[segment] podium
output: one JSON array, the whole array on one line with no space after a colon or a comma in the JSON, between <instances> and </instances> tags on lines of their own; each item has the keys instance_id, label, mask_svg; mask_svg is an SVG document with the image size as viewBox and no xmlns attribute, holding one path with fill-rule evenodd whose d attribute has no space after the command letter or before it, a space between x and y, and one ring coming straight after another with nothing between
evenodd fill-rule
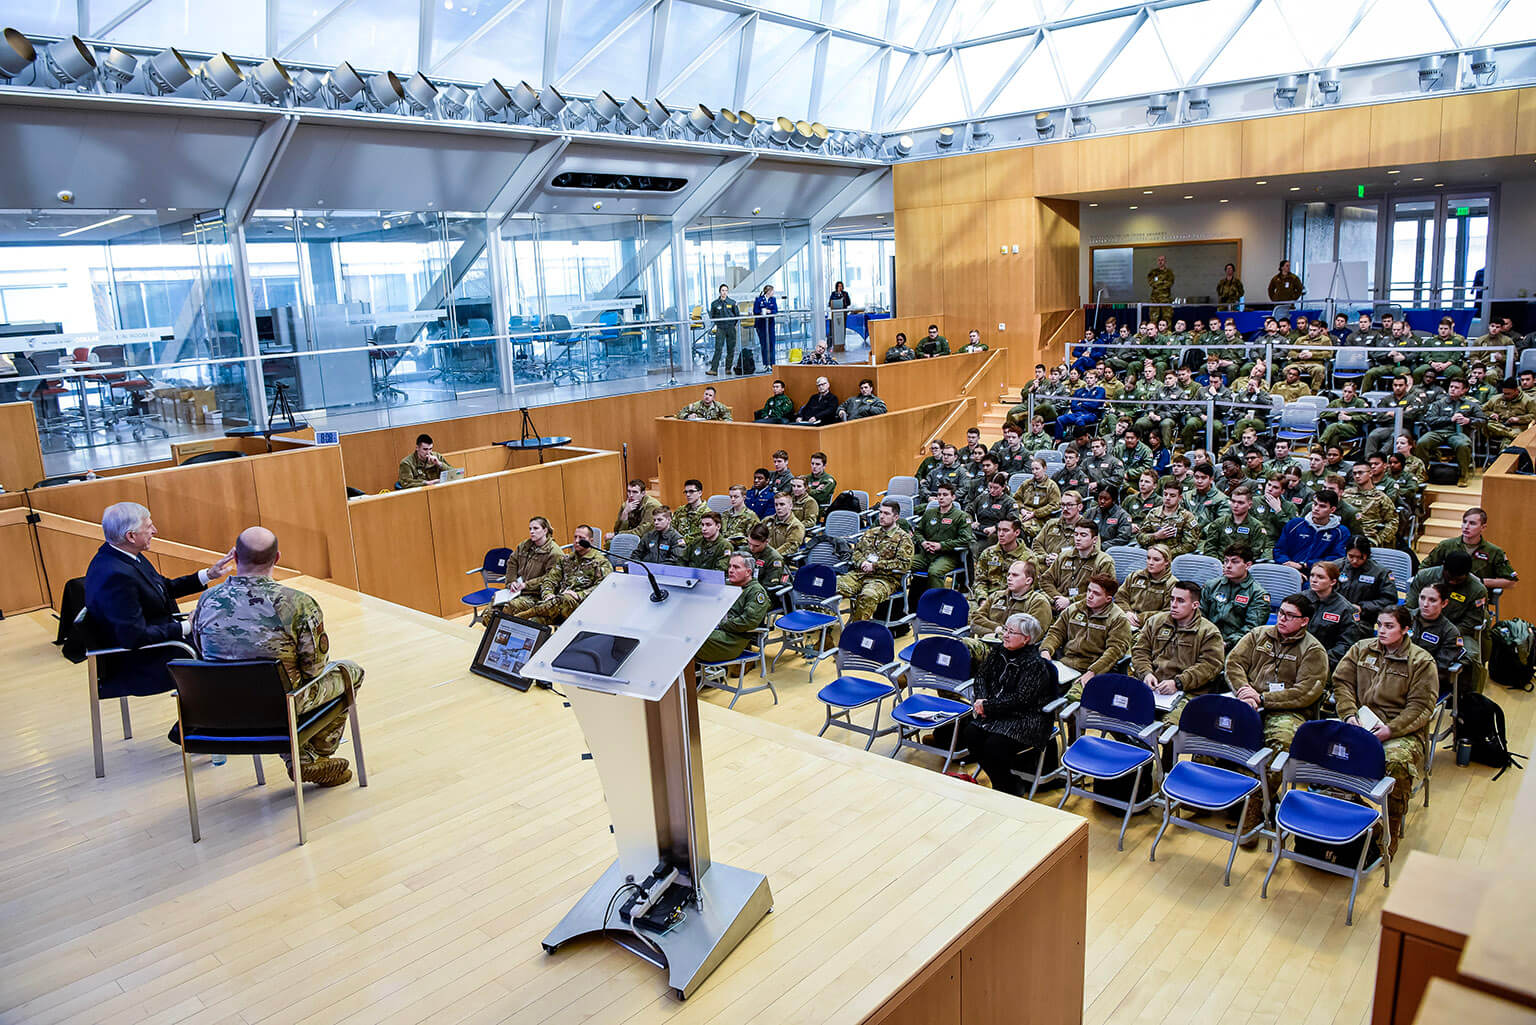
<instances>
[{"instance_id":1,"label":"podium","mask_svg":"<svg viewBox=\"0 0 1536 1025\"><path fill-rule=\"evenodd\" d=\"M548 954L578 937L603 935L668 972L668 982L678 999L687 999L771 908L772 898L765 875L710 860L696 688L681 675L697 650L731 606L741 589L724 584L720 572L651 566L668 598L658 603L644 573L610 573L524 667L524 677L560 686L574 710L600 776L618 850L616 860L542 941Z\"/></svg>"}]
</instances>

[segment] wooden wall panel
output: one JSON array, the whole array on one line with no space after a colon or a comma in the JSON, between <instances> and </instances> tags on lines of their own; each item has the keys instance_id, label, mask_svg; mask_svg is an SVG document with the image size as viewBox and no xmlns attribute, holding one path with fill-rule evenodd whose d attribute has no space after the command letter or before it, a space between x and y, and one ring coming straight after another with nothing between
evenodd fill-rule
<instances>
[{"instance_id":1,"label":"wooden wall panel","mask_svg":"<svg viewBox=\"0 0 1536 1025\"><path fill-rule=\"evenodd\" d=\"M916 991L906 996L886 1014L877 1014L872 1020L873 1025L930 1025L941 1022L959 1022L961 1018L961 967L963 951L956 951L925 980Z\"/></svg>"},{"instance_id":2,"label":"wooden wall panel","mask_svg":"<svg viewBox=\"0 0 1536 1025\"><path fill-rule=\"evenodd\" d=\"M1357 107L1310 112L1303 115L1303 168L1309 172L1336 170L1360 167L1369 159L1370 131L1370 107Z\"/></svg>"},{"instance_id":3,"label":"wooden wall panel","mask_svg":"<svg viewBox=\"0 0 1536 1025\"><path fill-rule=\"evenodd\" d=\"M876 367L876 390L885 400L889 409L894 411L913 408L958 395L961 388L987 360L989 353L955 354L949 356ZM951 338L952 345L963 344L964 338Z\"/></svg>"},{"instance_id":4,"label":"wooden wall panel","mask_svg":"<svg viewBox=\"0 0 1536 1025\"><path fill-rule=\"evenodd\" d=\"M1242 173L1242 125L1237 122L1222 123L1187 127L1183 131L1185 180L1189 182L1222 181L1238 178Z\"/></svg>"},{"instance_id":5,"label":"wooden wall panel","mask_svg":"<svg viewBox=\"0 0 1536 1025\"><path fill-rule=\"evenodd\" d=\"M942 210L939 206L913 209L897 209L894 213L896 248L896 313L900 316L930 316L945 313L945 297L942 276L933 271L942 266L944 242Z\"/></svg>"},{"instance_id":6,"label":"wooden wall panel","mask_svg":"<svg viewBox=\"0 0 1536 1025\"><path fill-rule=\"evenodd\" d=\"M1445 97L1441 102L1440 149L1441 158L1446 160L1485 159L1514 155L1516 145L1519 97L1515 90L1468 93Z\"/></svg>"},{"instance_id":7,"label":"wooden wall panel","mask_svg":"<svg viewBox=\"0 0 1536 1025\"><path fill-rule=\"evenodd\" d=\"M1128 185L1148 187L1183 183L1185 179L1184 164L1184 129L1166 129L1158 131L1132 134L1128 137L1129 151L1129 166Z\"/></svg>"},{"instance_id":8,"label":"wooden wall panel","mask_svg":"<svg viewBox=\"0 0 1536 1025\"><path fill-rule=\"evenodd\" d=\"M1517 112L1516 153L1524 155L1536 153L1536 88L1518 89Z\"/></svg>"},{"instance_id":9,"label":"wooden wall panel","mask_svg":"<svg viewBox=\"0 0 1536 1025\"><path fill-rule=\"evenodd\" d=\"M951 339L953 349L972 327L984 331L990 312L991 299L987 274L988 204L978 202L943 206L944 251L942 260L945 315L955 331L955 337Z\"/></svg>"},{"instance_id":10,"label":"wooden wall panel","mask_svg":"<svg viewBox=\"0 0 1536 1025\"><path fill-rule=\"evenodd\" d=\"M1033 330L1033 288L1036 257L1032 198L997 200L989 204L988 229L988 271L992 302L988 341L994 348L1005 347L1008 351L1008 361L1002 375L1005 381L1024 381L1031 375L1037 343ZM1006 256L999 252L1004 245L1010 249ZM1012 250L1014 244L1020 248L1016 255Z\"/></svg>"},{"instance_id":11,"label":"wooden wall panel","mask_svg":"<svg viewBox=\"0 0 1536 1025\"><path fill-rule=\"evenodd\" d=\"M1440 137L1443 100L1439 98L1376 105L1371 108L1370 165L1391 167L1396 165L1430 162L1440 159Z\"/></svg>"},{"instance_id":12,"label":"wooden wall panel","mask_svg":"<svg viewBox=\"0 0 1536 1025\"><path fill-rule=\"evenodd\" d=\"M1242 153L1241 176L1259 178L1267 176L1302 172L1304 163L1304 114L1276 117L1267 117L1242 121Z\"/></svg>"},{"instance_id":13,"label":"wooden wall panel","mask_svg":"<svg viewBox=\"0 0 1536 1025\"><path fill-rule=\"evenodd\" d=\"M148 496L143 475L117 478L109 477L59 486L32 492L31 499L34 508L89 522L99 522L106 507L117 502L133 502L148 506ZM152 516L157 512L151 507Z\"/></svg>"},{"instance_id":14,"label":"wooden wall panel","mask_svg":"<svg viewBox=\"0 0 1536 1025\"><path fill-rule=\"evenodd\" d=\"M435 561L440 615L451 617L464 608L459 600L462 595L478 587L474 578L465 575L465 570L480 565L487 549L504 545L507 534L503 528L498 480L493 477L470 478L426 488L431 526L432 548Z\"/></svg>"},{"instance_id":15,"label":"wooden wall panel","mask_svg":"<svg viewBox=\"0 0 1536 1025\"><path fill-rule=\"evenodd\" d=\"M65 582L72 578L83 577L90 562L102 543L101 537L92 538L83 534L53 529L40 525L37 531L38 548L46 578L49 584L51 605L57 611Z\"/></svg>"},{"instance_id":16,"label":"wooden wall panel","mask_svg":"<svg viewBox=\"0 0 1536 1025\"><path fill-rule=\"evenodd\" d=\"M599 528L606 537L623 499L624 486L618 457L612 453L557 464L563 491L563 503L568 529L561 541L567 540L570 531L583 522ZM750 469L744 482L751 484Z\"/></svg>"},{"instance_id":17,"label":"wooden wall panel","mask_svg":"<svg viewBox=\"0 0 1536 1025\"><path fill-rule=\"evenodd\" d=\"M527 539L527 523L533 516L540 515L549 520L554 537L562 544L570 540L571 531L578 521L569 519L566 512L563 472L553 464L495 477L500 496L506 547L513 547ZM606 531L613 519L600 523ZM621 503L616 499L612 503L615 511Z\"/></svg>"},{"instance_id":18,"label":"wooden wall panel","mask_svg":"<svg viewBox=\"0 0 1536 1025\"><path fill-rule=\"evenodd\" d=\"M1034 163L1035 148L1017 148L986 152L986 167L987 199L991 201L1007 199L1021 199L1034 195Z\"/></svg>"},{"instance_id":19,"label":"wooden wall panel","mask_svg":"<svg viewBox=\"0 0 1536 1025\"><path fill-rule=\"evenodd\" d=\"M392 495L357 499L349 505L359 589L365 593L434 615L441 613L432 526L426 488Z\"/></svg>"},{"instance_id":20,"label":"wooden wall panel","mask_svg":"<svg viewBox=\"0 0 1536 1025\"><path fill-rule=\"evenodd\" d=\"M945 158L935 161L939 166L941 173L941 196L943 205L982 203L988 198L988 183L986 169L986 153L976 153Z\"/></svg>"},{"instance_id":21,"label":"wooden wall panel","mask_svg":"<svg viewBox=\"0 0 1536 1025\"><path fill-rule=\"evenodd\" d=\"M44 477L42 454L36 424L34 407L31 402L0 403L0 486L14 492L31 487Z\"/></svg>"},{"instance_id":22,"label":"wooden wall panel","mask_svg":"<svg viewBox=\"0 0 1536 1025\"><path fill-rule=\"evenodd\" d=\"M893 194L895 210L942 205L942 160L933 160L896 163L893 168Z\"/></svg>"},{"instance_id":23,"label":"wooden wall panel","mask_svg":"<svg viewBox=\"0 0 1536 1025\"><path fill-rule=\"evenodd\" d=\"M26 523L26 509L9 509L0 512L0 562L5 568L0 574L0 614L13 615L47 606L49 602L41 571L41 557L34 540L32 528Z\"/></svg>"},{"instance_id":24,"label":"wooden wall panel","mask_svg":"<svg viewBox=\"0 0 1536 1025\"><path fill-rule=\"evenodd\" d=\"M240 531L260 522L251 459L245 458L152 472L144 476L149 508L159 533L170 540L222 552L232 548Z\"/></svg>"},{"instance_id":25,"label":"wooden wall panel","mask_svg":"<svg viewBox=\"0 0 1536 1025\"><path fill-rule=\"evenodd\" d=\"M278 534L285 564L314 577L329 579L343 586L357 588L357 577L340 449L334 445L254 457L248 460L253 477L260 524Z\"/></svg>"},{"instance_id":26,"label":"wooden wall panel","mask_svg":"<svg viewBox=\"0 0 1536 1025\"><path fill-rule=\"evenodd\" d=\"M1078 141L1078 188L1082 191L1095 191L1126 188L1130 185L1129 143L1126 136L1091 137Z\"/></svg>"},{"instance_id":27,"label":"wooden wall panel","mask_svg":"<svg viewBox=\"0 0 1536 1025\"><path fill-rule=\"evenodd\" d=\"M1079 178L1080 144L1076 141L1064 141L1034 148L1034 162L1035 194L1047 196L1068 194L1078 191L1080 187Z\"/></svg>"},{"instance_id":28,"label":"wooden wall panel","mask_svg":"<svg viewBox=\"0 0 1536 1025\"><path fill-rule=\"evenodd\" d=\"M1044 199L1036 201L1035 284L1034 306L1037 314L1049 309L1061 309L1079 306L1079 221L1080 207L1077 201Z\"/></svg>"}]
</instances>

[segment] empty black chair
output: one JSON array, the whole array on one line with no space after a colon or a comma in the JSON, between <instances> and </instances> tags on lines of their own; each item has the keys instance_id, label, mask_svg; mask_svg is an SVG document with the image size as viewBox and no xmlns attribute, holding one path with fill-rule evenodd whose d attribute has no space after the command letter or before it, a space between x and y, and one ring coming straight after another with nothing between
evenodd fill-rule
<instances>
[{"instance_id":1,"label":"empty black chair","mask_svg":"<svg viewBox=\"0 0 1536 1025\"><path fill-rule=\"evenodd\" d=\"M233 450L213 450L196 454L183 461L180 465L184 466L240 458L244 458L245 452Z\"/></svg>"},{"instance_id":2,"label":"empty black chair","mask_svg":"<svg viewBox=\"0 0 1536 1025\"><path fill-rule=\"evenodd\" d=\"M193 842L201 840L195 791L188 755L196 753L250 755L255 759L258 786L266 783L259 758L264 754L288 754L292 765L300 845L306 841L300 748L307 740L345 716L350 717L353 750L359 786L368 786L356 707L356 692L349 682L340 696L303 714L297 711L297 700L314 681L289 692L286 670L275 660L214 661L178 659L167 664L176 685L178 720L169 737L181 750Z\"/></svg>"},{"instance_id":3,"label":"empty black chair","mask_svg":"<svg viewBox=\"0 0 1536 1025\"><path fill-rule=\"evenodd\" d=\"M35 483L32 489L39 489L88 480L85 472L70 474L62 475L46 478Z\"/></svg>"}]
</instances>

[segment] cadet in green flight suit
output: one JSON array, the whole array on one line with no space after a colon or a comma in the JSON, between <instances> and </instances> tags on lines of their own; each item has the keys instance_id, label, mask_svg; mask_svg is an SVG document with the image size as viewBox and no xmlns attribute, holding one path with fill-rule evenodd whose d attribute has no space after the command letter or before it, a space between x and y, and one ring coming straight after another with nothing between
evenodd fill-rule
<instances>
[{"instance_id":1,"label":"cadet in green flight suit","mask_svg":"<svg viewBox=\"0 0 1536 1025\"><path fill-rule=\"evenodd\" d=\"M911 570L927 573L926 578L913 577L913 600L930 586L944 586L948 575L961 566L964 552L971 547L974 537L968 517L955 501L956 490L950 483L941 480L934 491L939 505L925 509L913 528L915 552L911 562Z\"/></svg>"},{"instance_id":2,"label":"cadet in green flight suit","mask_svg":"<svg viewBox=\"0 0 1536 1025\"><path fill-rule=\"evenodd\" d=\"M751 556L738 552L730 555L725 579L729 585L741 588L741 592L716 628L711 632L694 657L697 662L704 663L724 661L738 657L755 640L755 632L763 623L771 606L771 601L765 589L754 577L755 564Z\"/></svg>"},{"instance_id":3,"label":"cadet in green flight suit","mask_svg":"<svg viewBox=\"0 0 1536 1025\"><path fill-rule=\"evenodd\" d=\"M810 458L811 472L805 477L806 491L816 501L819 512L828 508L836 494L837 486L836 479L826 471L827 458L825 453L819 451L812 454Z\"/></svg>"}]
</instances>

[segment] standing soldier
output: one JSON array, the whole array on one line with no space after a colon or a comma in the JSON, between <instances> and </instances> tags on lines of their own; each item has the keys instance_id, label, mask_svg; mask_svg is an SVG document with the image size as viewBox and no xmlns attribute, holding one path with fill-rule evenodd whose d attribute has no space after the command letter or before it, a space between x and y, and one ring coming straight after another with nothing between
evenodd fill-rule
<instances>
[{"instance_id":1,"label":"standing soldier","mask_svg":"<svg viewBox=\"0 0 1536 1025\"><path fill-rule=\"evenodd\" d=\"M1138 543L1144 548L1157 541L1165 544L1174 557L1194 551L1200 539L1200 531L1194 514L1184 507L1182 490L1178 482L1166 477L1161 486L1163 498L1162 505L1143 516L1137 536Z\"/></svg>"},{"instance_id":2,"label":"standing soldier","mask_svg":"<svg viewBox=\"0 0 1536 1025\"><path fill-rule=\"evenodd\" d=\"M547 625L557 625L565 620L611 571L612 567L606 558L592 546L592 529L583 523L574 530L572 548L543 579L538 595L521 595L508 605L509 614Z\"/></svg>"},{"instance_id":3,"label":"standing soldier","mask_svg":"<svg viewBox=\"0 0 1536 1025\"><path fill-rule=\"evenodd\" d=\"M1226 311L1236 310L1243 301L1245 290L1241 279L1236 276L1236 269L1234 264L1229 262L1224 266L1224 276L1217 282L1216 289L1219 310Z\"/></svg>"},{"instance_id":4,"label":"standing soldier","mask_svg":"<svg viewBox=\"0 0 1536 1025\"><path fill-rule=\"evenodd\" d=\"M894 594L911 564L914 550L913 535L896 524L901 509L893 500L881 502L877 527L865 532L855 544L849 560L850 570L838 577L837 590L840 595L851 599L850 620L866 620L872 618L876 608Z\"/></svg>"},{"instance_id":5,"label":"standing soldier","mask_svg":"<svg viewBox=\"0 0 1536 1025\"><path fill-rule=\"evenodd\" d=\"M1154 304L1167 304L1171 302L1175 277L1174 273L1167 265L1165 256L1159 254L1155 266L1148 271L1146 277L1150 301ZM1155 305L1148 313L1149 319L1171 319L1172 313L1171 307L1167 305Z\"/></svg>"},{"instance_id":6,"label":"standing soldier","mask_svg":"<svg viewBox=\"0 0 1536 1025\"><path fill-rule=\"evenodd\" d=\"M715 342L710 367L705 371L708 376L718 375L722 348L726 351L726 367L728 375L735 363L738 329L741 314L738 304L729 297L729 285L720 284L717 297L710 305L709 314L715 333Z\"/></svg>"},{"instance_id":7,"label":"standing soldier","mask_svg":"<svg viewBox=\"0 0 1536 1025\"><path fill-rule=\"evenodd\" d=\"M1291 303L1299 299L1304 294L1301 279L1291 272L1291 264L1289 260L1280 260L1276 275L1269 281L1267 292L1270 301L1276 303Z\"/></svg>"}]
</instances>

